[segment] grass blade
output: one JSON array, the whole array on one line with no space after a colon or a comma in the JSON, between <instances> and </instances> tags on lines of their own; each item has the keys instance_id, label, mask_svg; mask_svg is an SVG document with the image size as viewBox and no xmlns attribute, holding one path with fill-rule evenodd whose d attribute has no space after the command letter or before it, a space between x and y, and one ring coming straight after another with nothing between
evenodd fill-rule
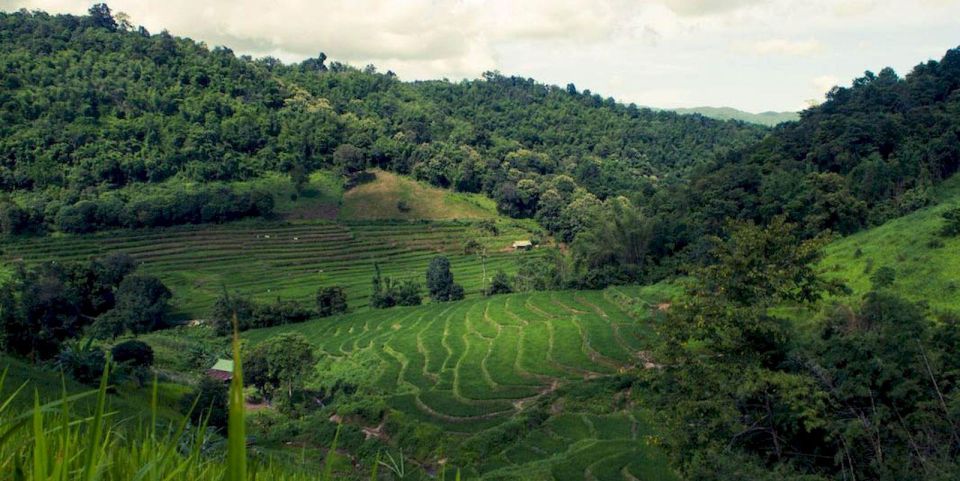
<instances>
[{"instance_id":1,"label":"grass blade","mask_svg":"<svg viewBox=\"0 0 960 481\"><path fill-rule=\"evenodd\" d=\"M236 316L234 316L233 352L234 366L229 393L228 412L228 450L227 481L247 481L245 421L242 370L239 336Z\"/></svg>"}]
</instances>

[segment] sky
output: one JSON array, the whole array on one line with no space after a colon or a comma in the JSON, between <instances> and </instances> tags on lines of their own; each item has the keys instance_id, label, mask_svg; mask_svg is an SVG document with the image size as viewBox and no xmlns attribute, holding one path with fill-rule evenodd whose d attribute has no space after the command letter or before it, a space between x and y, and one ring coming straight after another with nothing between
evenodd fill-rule
<instances>
[{"instance_id":1,"label":"sky","mask_svg":"<svg viewBox=\"0 0 960 481\"><path fill-rule=\"evenodd\" d=\"M920 62L941 58L946 50L960 46L960 0L324 0L112 0L108 5L156 34L162 30L256 57L270 55L292 63L324 52L329 58L360 67L373 63L380 71L393 70L401 79L471 79L491 70L563 86L570 83L622 102L657 107L729 106L752 112L799 110L821 99L833 85L848 85L855 77L890 66L903 75ZM39 9L54 13L85 13L92 0L0 0L0 10Z\"/></svg>"}]
</instances>

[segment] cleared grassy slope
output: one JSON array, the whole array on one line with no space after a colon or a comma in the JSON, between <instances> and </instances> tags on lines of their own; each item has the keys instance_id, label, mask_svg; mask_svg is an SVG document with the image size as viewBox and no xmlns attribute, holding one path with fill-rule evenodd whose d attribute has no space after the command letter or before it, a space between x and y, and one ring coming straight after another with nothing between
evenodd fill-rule
<instances>
[{"instance_id":1,"label":"cleared grassy slope","mask_svg":"<svg viewBox=\"0 0 960 481\"><path fill-rule=\"evenodd\" d=\"M434 187L411 179L378 169L373 169L376 180L363 184L344 193L341 207L338 218L342 220L399 219L411 220L422 219L464 219L497 218L496 206L492 200L482 195L474 194L455 193ZM406 203L407 211L398 209L398 202Z\"/></svg>"},{"instance_id":2,"label":"cleared grassy slope","mask_svg":"<svg viewBox=\"0 0 960 481\"><path fill-rule=\"evenodd\" d=\"M653 334L652 317L656 304L676 292L663 286L610 288L604 291L565 291L516 294L408 308L356 312L339 317L248 332L243 337L253 344L282 332L301 332L329 359L367 368L363 390L385 398L389 406L415 420L440 427L454 446L506 422L542 397L568 384L611 376L643 364L639 352L650 346ZM488 479L587 479L618 480L631 479L623 470L642 475L640 479L673 479L659 452L644 441L654 433L641 407L600 414L572 411L558 407L546 423L527 436L504 443L499 454L484 460L478 470Z\"/></svg>"},{"instance_id":3,"label":"cleared grassy slope","mask_svg":"<svg viewBox=\"0 0 960 481\"><path fill-rule=\"evenodd\" d=\"M932 308L960 311L960 237L946 238L938 234L944 222L940 215L948 209L960 207L960 176L955 176L938 187L935 193L936 204L879 226L839 240L829 245L822 265L830 275L845 280L858 297L871 289L870 275L881 267L887 266L896 270L896 279L892 288L907 298L917 301L927 301Z\"/></svg>"}]
</instances>

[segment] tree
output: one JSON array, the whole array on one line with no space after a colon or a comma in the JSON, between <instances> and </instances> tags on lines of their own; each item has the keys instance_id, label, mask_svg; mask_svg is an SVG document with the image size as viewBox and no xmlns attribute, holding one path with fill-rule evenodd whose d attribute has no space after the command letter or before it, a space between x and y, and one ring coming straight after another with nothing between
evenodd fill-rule
<instances>
[{"instance_id":1,"label":"tree","mask_svg":"<svg viewBox=\"0 0 960 481\"><path fill-rule=\"evenodd\" d=\"M350 177L366 168L366 160L364 152L360 149L350 144L342 144L336 148L333 154L333 161L334 165L342 175Z\"/></svg>"},{"instance_id":2,"label":"tree","mask_svg":"<svg viewBox=\"0 0 960 481\"><path fill-rule=\"evenodd\" d=\"M118 25L113 17L110 8L104 3L99 3L90 7L88 11L90 25L96 28L102 28L111 31L117 31Z\"/></svg>"},{"instance_id":3,"label":"tree","mask_svg":"<svg viewBox=\"0 0 960 481\"><path fill-rule=\"evenodd\" d=\"M140 274L128 276L122 280L117 291L117 299L116 306L112 312L107 314L116 318L115 322L120 323L127 330L135 334L143 334L163 327L169 308L168 300L173 296L171 292L157 277Z\"/></svg>"},{"instance_id":4,"label":"tree","mask_svg":"<svg viewBox=\"0 0 960 481\"><path fill-rule=\"evenodd\" d=\"M300 333L284 333L267 340L255 346L245 358L245 368L250 369L244 381L255 386L266 396L272 398L275 394L282 393L287 401L292 400L294 391L302 387L306 378L312 371L316 363L313 346Z\"/></svg>"},{"instance_id":5,"label":"tree","mask_svg":"<svg viewBox=\"0 0 960 481\"><path fill-rule=\"evenodd\" d=\"M138 385L142 385L147 378L150 368L154 362L154 351L149 345L142 341L138 340L128 340L115 345L111 349L111 359L117 368L114 372L130 375L137 381Z\"/></svg>"},{"instance_id":6,"label":"tree","mask_svg":"<svg viewBox=\"0 0 960 481\"><path fill-rule=\"evenodd\" d=\"M239 330L247 329L253 322L256 305L248 298L243 296L238 293L231 295L225 291L215 300L209 320L216 334L222 336L228 335L233 332L234 326L234 320L236 320Z\"/></svg>"},{"instance_id":7,"label":"tree","mask_svg":"<svg viewBox=\"0 0 960 481\"><path fill-rule=\"evenodd\" d=\"M228 387L223 381L204 376L199 382L191 395L184 396L181 400L181 409L195 424L200 425L206 420L209 426L222 429L226 427L228 416Z\"/></svg>"},{"instance_id":8,"label":"tree","mask_svg":"<svg viewBox=\"0 0 960 481\"><path fill-rule=\"evenodd\" d=\"M29 220L27 213L17 205L11 202L0 202L0 235L16 235L23 232L28 228Z\"/></svg>"},{"instance_id":9,"label":"tree","mask_svg":"<svg viewBox=\"0 0 960 481\"><path fill-rule=\"evenodd\" d=\"M450 264L449 259L444 256L436 256L431 260L426 273L426 282L430 297L435 301L443 302L463 299L464 293L462 286L454 282L454 278L450 268Z\"/></svg>"},{"instance_id":10,"label":"tree","mask_svg":"<svg viewBox=\"0 0 960 481\"><path fill-rule=\"evenodd\" d=\"M16 268L12 280L0 288L0 332L2 343L7 351L36 360L53 358L59 351L64 340L77 336L90 320L81 314L82 298L76 288L69 283L63 266L47 264L32 271L21 265Z\"/></svg>"},{"instance_id":11,"label":"tree","mask_svg":"<svg viewBox=\"0 0 960 481\"><path fill-rule=\"evenodd\" d=\"M111 348L111 355L112 361L118 364L124 364L136 367L147 368L153 365L154 359L154 352L150 345L142 341L134 339L122 342L116 345Z\"/></svg>"},{"instance_id":12,"label":"tree","mask_svg":"<svg viewBox=\"0 0 960 481\"><path fill-rule=\"evenodd\" d=\"M490 296L493 295L511 293L513 290L509 278L505 272L501 270L498 270L491 280L490 284L486 291L486 295Z\"/></svg>"},{"instance_id":13,"label":"tree","mask_svg":"<svg viewBox=\"0 0 960 481\"><path fill-rule=\"evenodd\" d=\"M623 198L608 199L600 213L599 218L594 219L590 227L579 231L572 245L574 265L578 272L581 284L593 288L604 287L609 284L640 280L648 261L653 234L653 222L627 200Z\"/></svg>"},{"instance_id":14,"label":"tree","mask_svg":"<svg viewBox=\"0 0 960 481\"><path fill-rule=\"evenodd\" d=\"M309 174L305 167L300 163L295 163L289 172L291 180L298 195L302 195L304 188L310 183Z\"/></svg>"},{"instance_id":15,"label":"tree","mask_svg":"<svg viewBox=\"0 0 960 481\"><path fill-rule=\"evenodd\" d=\"M326 317L347 312L348 307L346 294L342 287L338 286L330 286L320 288L317 293L317 312L320 317Z\"/></svg>"}]
</instances>

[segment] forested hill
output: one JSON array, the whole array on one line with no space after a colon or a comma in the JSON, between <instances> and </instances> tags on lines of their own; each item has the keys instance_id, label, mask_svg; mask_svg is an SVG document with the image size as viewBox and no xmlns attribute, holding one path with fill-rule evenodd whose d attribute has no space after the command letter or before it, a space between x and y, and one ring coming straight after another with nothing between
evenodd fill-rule
<instances>
[{"instance_id":1,"label":"forested hill","mask_svg":"<svg viewBox=\"0 0 960 481\"><path fill-rule=\"evenodd\" d=\"M483 193L495 199L500 212L515 217L533 217L558 240L572 244L576 284L595 286L671 275L685 261L702 262L711 235L723 235L728 218L766 223L779 214L800 225L808 238L826 230L847 234L928 205L928 188L958 170L960 158L960 50L950 50L942 60L921 64L902 79L888 68L830 92L825 102L800 114L800 120L770 128L624 105L571 85L561 88L492 72L475 81L402 82L393 74L326 61L325 55L287 66L275 59L238 57L230 50L119 23L102 4L83 17L22 12L0 15L0 190L0 230L6 233L94 230L222 221L272 213L274 193L241 188L231 181L258 177L267 172L287 172L295 182L314 169L329 168L350 176L369 167L381 167L458 191Z\"/></svg>"},{"instance_id":2,"label":"forested hill","mask_svg":"<svg viewBox=\"0 0 960 481\"><path fill-rule=\"evenodd\" d=\"M667 232L652 245L666 245L671 252L686 250L696 257L698 239L722 231L725 219L742 219L765 223L780 215L803 226L807 237L828 230L845 235L913 211L931 203L930 188L960 169L960 49L949 50L941 60L920 64L903 78L887 67L876 74L868 71L849 86L831 89L825 102L801 113L800 121L781 124L759 143L722 158L719 162L690 176L690 181L649 192L639 200L657 220L657 232Z\"/></svg>"},{"instance_id":3,"label":"forested hill","mask_svg":"<svg viewBox=\"0 0 960 481\"><path fill-rule=\"evenodd\" d=\"M84 16L21 12L0 14L0 188L10 194L3 206L5 231L96 228L221 220L270 210L268 205L240 196L217 215L205 216L191 206L168 205L166 211L186 212L176 217L149 211L146 206L130 207L147 196L153 203L175 203L176 195L165 195L182 183L249 179L267 171L302 172L333 165L348 170L376 165L461 191L484 192L498 199L505 213L528 217L536 212L536 188L562 173L601 199L648 185L651 179L711 161L715 156L756 142L765 132L762 128L627 106L569 86L565 89L492 73L477 81L408 83L370 67L360 70L338 63L327 64L324 55L288 66L270 58L256 60L163 32L157 35L116 20L102 4ZM195 186L201 200L221 195ZM160 183L166 187L145 193L144 185Z\"/></svg>"},{"instance_id":4,"label":"forested hill","mask_svg":"<svg viewBox=\"0 0 960 481\"><path fill-rule=\"evenodd\" d=\"M782 112L768 111L757 113L748 112L729 107L714 107L702 106L704 107L683 108L667 109L682 114L699 114L709 118L724 120L735 120L769 126L775 126L784 122L795 121L799 119L799 113L795 112Z\"/></svg>"}]
</instances>

